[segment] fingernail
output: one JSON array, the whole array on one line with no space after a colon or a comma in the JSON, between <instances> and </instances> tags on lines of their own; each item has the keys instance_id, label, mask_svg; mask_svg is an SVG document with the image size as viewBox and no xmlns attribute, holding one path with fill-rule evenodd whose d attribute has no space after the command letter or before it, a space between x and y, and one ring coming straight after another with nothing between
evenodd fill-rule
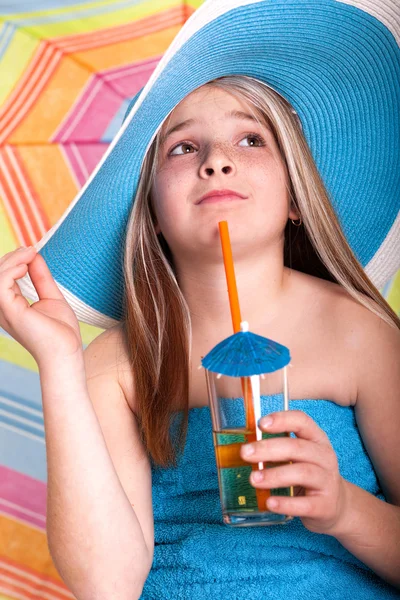
<instances>
[{"instance_id":1,"label":"fingernail","mask_svg":"<svg viewBox=\"0 0 400 600\"><path fill-rule=\"evenodd\" d=\"M253 445L251 444L247 444L249 445L244 445L242 446L243 450L242 451L245 456L249 456L253 454L254 454L255 450Z\"/></svg>"},{"instance_id":2,"label":"fingernail","mask_svg":"<svg viewBox=\"0 0 400 600\"><path fill-rule=\"evenodd\" d=\"M252 480L256 482L260 482L263 478L263 475L261 471L253 471L251 475Z\"/></svg>"},{"instance_id":3,"label":"fingernail","mask_svg":"<svg viewBox=\"0 0 400 600\"><path fill-rule=\"evenodd\" d=\"M272 425L273 421L272 417L264 417L259 420L259 425L266 428Z\"/></svg>"}]
</instances>

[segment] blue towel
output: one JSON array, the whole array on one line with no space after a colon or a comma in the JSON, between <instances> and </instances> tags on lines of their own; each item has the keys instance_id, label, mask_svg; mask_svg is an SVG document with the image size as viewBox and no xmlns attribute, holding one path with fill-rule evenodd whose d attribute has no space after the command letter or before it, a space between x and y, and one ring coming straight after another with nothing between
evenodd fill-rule
<instances>
[{"instance_id":1,"label":"blue towel","mask_svg":"<svg viewBox=\"0 0 400 600\"><path fill-rule=\"evenodd\" d=\"M376 575L331 536L313 533L306 529L299 518L280 525L238 528L230 527L222 522L217 473L214 453L210 409L206 407L190 409L186 444L177 468L161 469L152 464L155 549L153 564L142 593L141 600L263 600L267 598L304 600L386 600L399 598L400 594ZM376 475L360 437L352 407L342 407L329 400L291 400L290 409L304 411L326 432L337 455L341 474L346 479L384 500ZM277 403L269 410L279 410L278 397L268 396L269 401Z\"/></svg>"}]
</instances>

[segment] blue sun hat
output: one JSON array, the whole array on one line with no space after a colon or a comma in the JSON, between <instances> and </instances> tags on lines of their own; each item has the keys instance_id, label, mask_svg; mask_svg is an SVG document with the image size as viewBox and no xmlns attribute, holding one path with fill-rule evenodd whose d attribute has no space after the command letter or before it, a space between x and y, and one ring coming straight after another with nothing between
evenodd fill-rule
<instances>
[{"instance_id":1,"label":"blue sun hat","mask_svg":"<svg viewBox=\"0 0 400 600\"><path fill-rule=\"evenodd\" d=\"M299 116L305 136L344 233L354 254L375 286L381 288L400 267L400 143L400 28L397 0L215 0L207 0L191 15L161 59L146 85L132 101L123 124L98 165L63 215L35 247L44 258L57 284L80 321L104 328L111 327L123 318L124 283L123 266L125 233L144 157L164 121L184 97L210 80L227 75L246 75L267 84L288 100ZM37 301L38 297L28 274L17 282L26 298Z\"/></svg>"}]
</instances>

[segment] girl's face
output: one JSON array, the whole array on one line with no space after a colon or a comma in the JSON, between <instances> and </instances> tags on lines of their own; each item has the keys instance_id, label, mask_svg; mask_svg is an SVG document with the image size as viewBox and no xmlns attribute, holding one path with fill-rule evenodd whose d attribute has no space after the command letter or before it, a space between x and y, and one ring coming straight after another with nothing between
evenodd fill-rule
<instances>
[{"instance_id":1,"label":"girl's face","mask_svg":"<svg viewBox=\"0 0 400 600\"><path fill-rule=\"evenodd\" d=\"M176 107L161 129L162 140L155 180L151 193L156 219L156 231L161 231L175 257L183 253L215 251L215 245L219 244L218 221L227 219L237 250L241 245L262 244L283 240L283 232L288 218L297 218L297 214L289 209L289 199L287 171L272 133L266 125L261 125L251 117L252 112L247 105L222 89L202 87L191 93ZM240 193L241 198L223 198L216 202L199 202L203 196L211 191L227 189Z\"/></svg>"}]
</instances>

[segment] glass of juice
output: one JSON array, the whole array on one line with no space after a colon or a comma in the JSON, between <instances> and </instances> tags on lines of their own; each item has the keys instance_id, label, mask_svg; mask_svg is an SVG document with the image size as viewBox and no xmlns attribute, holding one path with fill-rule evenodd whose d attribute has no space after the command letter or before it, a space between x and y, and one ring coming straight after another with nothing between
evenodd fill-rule
<instances>
[{"instance_id":1,"label":"glass of juice","mask_svg":"<svg viewBox=\"0 0 400 600\"><path fill-rule=\"evenodd\" d=\"M289 521L293 517L269 511L265 503L270 495L293 496L293 487L289 487L266 490L254 487L249 480L252 470L273 468L286 463L251 463L242 459L240 455L241 444L274 437L289 436L289 433L269 434L260 430L257 425L260 418L270 413L289 409L286 367L282 370L260 376L244 377L232 377L205 370L212 419L213 435L223 521L227 525L238 527L283 524Z\"/></svg>"}]
</instances>

